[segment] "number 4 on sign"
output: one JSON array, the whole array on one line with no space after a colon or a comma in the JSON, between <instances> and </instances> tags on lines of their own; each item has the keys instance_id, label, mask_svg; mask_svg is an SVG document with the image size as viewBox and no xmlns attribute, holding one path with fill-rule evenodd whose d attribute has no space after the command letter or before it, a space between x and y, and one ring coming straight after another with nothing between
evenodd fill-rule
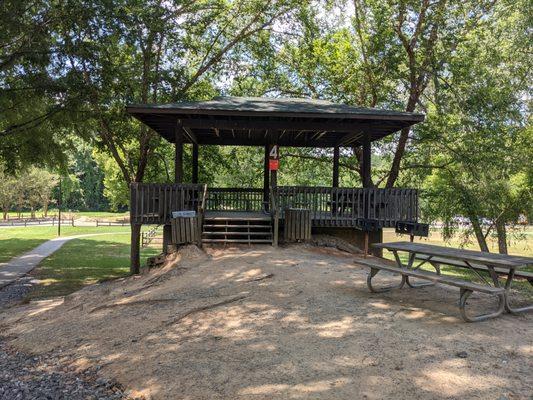
<instances>
[{"instance_id":1,"label":"number 4 on sign","mask_svg":"<svg viewBox=\"0 0 533 400\"><path fill-rule=\"evenodd\" d=\"M278 149L278 145L272 145L269 155L269 158L272 159L278 159L279 157Z\"/></svg>"}]
</instances>

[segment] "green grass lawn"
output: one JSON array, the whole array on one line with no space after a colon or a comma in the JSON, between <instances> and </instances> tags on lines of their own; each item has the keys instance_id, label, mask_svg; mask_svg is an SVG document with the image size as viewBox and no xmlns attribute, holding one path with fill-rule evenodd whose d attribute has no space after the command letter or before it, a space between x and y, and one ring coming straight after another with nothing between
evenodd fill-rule
<instances>
[{"instance_id":1,"label":"green grass lawn","mask_svg":"<svg viewBox=\"0 0 533 400\"><path fill-rule=\"evenodd\" d=\"M130 239L130 231L129 226L121 227L76 227L66 226L61 229L62 236L69 236L87 234L103 234L97 236L75 239L66 243L56 252L41 263L31 274L42 282L30 296L31 298L64 295L77 290L85 285L122 276L128 275L129 271ZM34 226L30 227L0 228L0 264L33 248L50 239L57 237L57 227ZM141 262L145 263L146 258L160 253L160 246L153 246L141 250ZM150 226L145 226L144 229L150 229Z\"/></svg>"},{"instance_id":2,"label":"green grass lawn","mask_svg":"<svg viewBox=\"0 0 533 400\"><path fill-rule=\"evenodd\" d=\"M81 217L96 218L114 219L128 217L130 212L117 212L95 211L67 211L63 210L62 213L66 218L71 218L72 215L76 219ZM53 208L48 210L48 215L53 217L53 215L57 216L58 210ZM14 211L10 211L8 214L11 219L18 217L18 213ZM20 215L26 218L31 216L31 212L24 212ZM36 211L36 217L42 217L44 212L40 211ZM2 217L0 214L0 218Z\"/></svg>"},{"instance_id":3,"label":"green grass lawn","mask_svg":"<svg viewBox=\"0 0 533 400\"><path fill-rule=\"evenodd\" d=\"M64 295L71 293L89 284L129 275L130 236L125 233L114 235L105 235L85 238L75 239L67 243L59 250L45 260L32 272L33 276L40 280L40 284L30 293L29 298L39 298ZM147 257L157 255L161 251L160 247L148 247L141 250L141 264L145 263Z\"/></svg>"},{"instance_id":4,"label":"green grass lawn","mask_svg":"<svg viewBox=\"0 0 533 400\"><path fill-rule=\"evenodd\" d=\"M528 227L520 228L517 232L521 238L517 239L511 239L508 249L509 254L527 256L533 257L533 226L526 226ZM446 242L441 235L441 230L431 228L429 237L423 238L415 237L415 242L431 244L458 248L462 247L466 249L479 250L479 247L475 238L465 245L461 241L460 237L456 236ZM409 241L409 237L405 235L397 235L392 227L383 231L383 242ZM489 238L488 243L490 252L497 252L497 241L493 238Z\"/></svg>"},{"instance_id":5,"label":"green grass lawn","mask_svg":"<svg viewBox=\"0 0 533 400\"><path fill-rule=\"evenodd\" d=\"M32 226L30 227L14 227L0 228L0 263L6 262L12 258L32 249L33 248L50 239L57 237L57 226ZM61 226L61 236L69 236L83 234L114 232L129 232L129 226L121 227L83 227Z\"/></svg>"}]
</instances>

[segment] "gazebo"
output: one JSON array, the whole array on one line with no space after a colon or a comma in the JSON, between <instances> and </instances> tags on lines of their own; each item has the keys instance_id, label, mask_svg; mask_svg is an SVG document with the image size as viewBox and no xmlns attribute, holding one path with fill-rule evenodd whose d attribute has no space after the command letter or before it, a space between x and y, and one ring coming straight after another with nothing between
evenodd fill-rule
<instances>
[{"instance_id":1,"label":"gazebo","mask_svg":"<svg viewBox=\"0 0 533 400\"><path fill-rule=\"evenodd\" d=\"M183 102L168 104L135 104L126 107L126 111L175 145L175 178L173 184L134 183L131 187L131 206L132 242L132 265L139 265L139 229L132 229L143 224L164 224L164 247L172 242L170 227L173 212L189 210L201 214L199 233L202 242L228 243L233 242L278 244L278 225L285 226L285 210L295 208L309 211L311 229L340 235L359 243L359 236L374 241L381 241L381 228L395 227L398 222L416 223L418 219L418 195L415 189L381 189L370 187L371 165L371 143L424 120L424 114L356 107L319 100L290 98L264 98L218 97L208 101ZM225 146L260 146L264 148L264 179L262 188L210 188L198 182L199 148L206 145ZM295 147L332 148L333 156L331 187L290 187L277 185L279 147ZM339 188L339 148L362 146L362 188ZM183 183L183 145L192 145L192 183Z\"/></svg>"}]
</instances>

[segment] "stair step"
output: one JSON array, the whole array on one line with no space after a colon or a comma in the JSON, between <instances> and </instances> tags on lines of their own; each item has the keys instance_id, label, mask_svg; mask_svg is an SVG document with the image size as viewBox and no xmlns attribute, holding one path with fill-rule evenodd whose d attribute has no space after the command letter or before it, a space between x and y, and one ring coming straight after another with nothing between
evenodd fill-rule
<instances>
[{"instance_id":1,"label":"stair step","mask_svg":"<svg viewBox=\"0 0 533 400\"><path fill-rule=\"evenodd\" d=\"M264 236L271 235L271 230L264 232L235 232L215 231L205 231L204 230L203 235L234 235L251 236L255 236L259 235Z\"/></svg>"},{"instance_id":2,"label":"stair step","mask_svg":"<svg viewBox=\"0 0 533 400\"><path fill-rule=\"evenodd\" d=\"M205 239L206 238L202 239L203 244L204 243L241 243L245 244L250 243L262 243L271 244L272 242L271 240L263 239L252 239L248 240L242 239Z\"/></svg>"},{"instance_id":3,"label":"stair step","mask_svg":"<svg viewBox=\"0 0 533 400\"><path fill-rule=\"evenodd\" d=\"M244 224L240 225L230 224L232 225L218 224L204 224L203 227L206 228L213 228L217 227L224 228L270 228L270 224L256 225L248 225Z\"/></svg>"},{"instance_id":4,"label":"stair step","mask_svg":"<svg viewBox=\"0 0 533 400\"><path fill-rule=\"evenodd\" d=\"M270 216L265 216L243 217L212 217L204 216L204 221L221 221L242 222L247 222L251 221L256 222L271 222L271 219L272 220Z\"/></svg>"},{"instance_id":5,"label":"stair step","mask_svg":"<svg viewBox=\"0 0 533 400\"><path fill-rule=\"evenodd\" d=\"M273 233L270 216L264 215L258 215L251 218L247 216L242 216L237 214L226 217L227 216L208 217L204 218L202 237L202 243L218 243L223 244L227 243L256 244L272 244Z\"/></svg>"}]
</instances>

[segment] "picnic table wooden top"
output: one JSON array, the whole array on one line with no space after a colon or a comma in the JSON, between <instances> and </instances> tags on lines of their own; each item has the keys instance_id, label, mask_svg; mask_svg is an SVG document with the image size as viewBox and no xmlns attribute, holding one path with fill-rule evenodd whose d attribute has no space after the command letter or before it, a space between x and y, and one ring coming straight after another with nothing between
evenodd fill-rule
<instances>
[{"instance_id":1,"label":"picnic table wooden top","mask_svg":"<svg viewBox=\"0 0 533 400\"><path fill-rule=\"evenodd\" d=\"M508 255L470 250L452 248L434 245L420 243L416 243L403 241L404 242L377 243L372 245L373 247L428 255L479 263L486 265L490 265L513 269L528 267L533 265L533 258L528 257Z\"/></svg>"}]
</instances>

